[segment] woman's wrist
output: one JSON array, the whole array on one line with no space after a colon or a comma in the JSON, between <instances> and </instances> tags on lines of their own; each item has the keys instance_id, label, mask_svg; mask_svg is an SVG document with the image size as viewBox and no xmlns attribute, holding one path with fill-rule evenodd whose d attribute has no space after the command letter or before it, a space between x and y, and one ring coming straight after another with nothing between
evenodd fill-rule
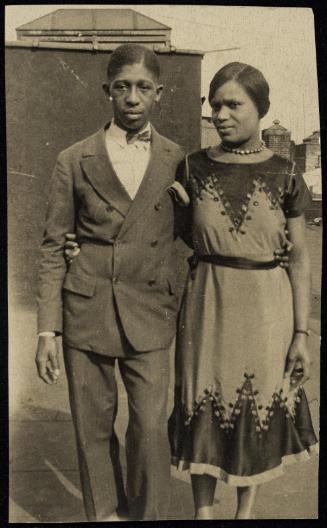
<instances>
[{"instance_id":1,"label":"woman's wrist","mask_svg":"<svg viewBox=\"0 0 327 528\"><path fill-rule=\"evenodd\" d=\"M307 343L309 335L309 331L301 328L302 329L295 329L293 335L293 342L295 341L301 343Z\"/></svg>"},{"instance_id":2,"label":"woman's wrist","mask_svg":"<svg viewBox=\"0 0 327 528\"><path fill-rule=\"evenodd\" d=\"M302 328L296 328L294 331L294 336L299 335L299 336L302 335L308 337L309 337L310 333L309 330Z\"/></svg>"}]
</instances>

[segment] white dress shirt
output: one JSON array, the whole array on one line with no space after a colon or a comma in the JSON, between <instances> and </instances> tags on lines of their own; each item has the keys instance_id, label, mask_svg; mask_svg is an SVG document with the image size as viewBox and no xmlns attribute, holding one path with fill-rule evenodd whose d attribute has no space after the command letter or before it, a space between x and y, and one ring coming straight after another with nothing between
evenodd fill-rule
<instances>
[{"instance_id":1,"label":"white dress shirt","mask_svg":"<svg viewBox=\"0 0 327 528\"><path fill-rule=\"evenodd\" d=\"M106 131L105 141L108 154L113 167L120 181L132 200L134 199L144 176L150 158L151 150L151 142L138 140L130 144L126 140L126 131L118 127L112 119L110 126ZM142 132L149 130L151 134L151 127L149 122Z\"/></svg>"},{"instance_id":2,"label":"white dress shirt","mask_svg":"<svg viewBox=\"0 0 327 528\"><path fill-rule=\"evenodd\" d=\"M144 176L150 158L151 150L151 142L148 142L136 140L134 143L128 144L126 140L126 131L118 127L112 119L110 126L106 131L105 136L106 147L109 157L116 174L132 200L134 199ZM39 333L39 336L47 336L52 337L56 335L53 331ZM141 131L143 132L147 130L151 131L150 123Z\"/></svg>"}]
</instances>

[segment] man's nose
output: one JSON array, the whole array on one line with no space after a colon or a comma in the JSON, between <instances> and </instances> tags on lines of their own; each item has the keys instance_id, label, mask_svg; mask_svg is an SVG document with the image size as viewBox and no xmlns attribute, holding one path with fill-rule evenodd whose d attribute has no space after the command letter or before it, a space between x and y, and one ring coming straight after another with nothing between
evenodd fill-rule
<instances>
[{"instance_id":1,"label":"man's nose","mask_svg":"<svg viewBox=\"0 0 327 528\"><path fill-rule=\"evenodd\" d=\"M126 101L128 104L135 105L139 103L139 101L140 101L138 92L135 86L134 86L130 88L130 89L127 93Z\"/></svg>"}]
</instances>

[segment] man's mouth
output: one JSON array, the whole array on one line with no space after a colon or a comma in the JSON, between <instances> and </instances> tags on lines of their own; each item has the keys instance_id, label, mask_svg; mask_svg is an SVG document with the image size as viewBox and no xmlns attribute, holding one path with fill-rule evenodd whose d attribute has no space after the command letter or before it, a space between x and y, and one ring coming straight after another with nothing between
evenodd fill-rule
<instances>
[{"instance_id":1,"label":"man's mouth","mask_svg":"<svg viewBox=\"0 0 327 528\"><path fill-rule=\"evenodd\" d=\"M140 117L142 114L142 112L135 112L131 111L127 111L123 113L125 114L125 115L131 118L135 118L133 119Z\"/></svg>"}]
</instances>

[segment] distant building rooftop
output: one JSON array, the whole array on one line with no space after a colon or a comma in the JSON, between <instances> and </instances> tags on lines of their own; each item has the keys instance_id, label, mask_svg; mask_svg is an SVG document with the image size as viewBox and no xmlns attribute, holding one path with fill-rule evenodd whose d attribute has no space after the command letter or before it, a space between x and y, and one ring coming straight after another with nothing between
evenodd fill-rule
<instances>
[{"instance_id":1,"label":"distant building rooftop","mask_svg":"<svg viewBox=\"0 0 327 528\"><path fill-rule=\"evenodd\" d=\"M170 42L171 28L131 9L109 8L111 9L60 9L39 18L16 28L18 40L30 40L42 42L66 42L85 43L95 41L105 43L113 49L123 43L132 42L146 45L152 48L159 47L170 48Z\"/></svg>"},{"instance_id":2,"label":"distant building rooftop","mask_svg":"<svg viewBox=\"0 0 327 528\"><path fill-rule=\"evenodd\" d=\"M273 135L271 136L281 135L290 134L290 133L286 128L281 125L280 126L280 121L277 119L275 119L272 126L262 131L263 135L266 136Z\"/></svg>"},{"instance_id":3,"label":"distant building rooftop","mask_svg":"<svg viewBox=\"0 0 327 528\"><path fill-rule=\"evenodd\" d=\"M320 144L320 131L318 130L316 131L314 131L311 135L306 138L303 139L303 143L309 143L316 144Z\"/></svg>"},{"instance_id":4,"label":"distant building rooftop","mask_svg":"<svg viewBox=\"0 0 327 528\"><path fill-rule=\"evenodd\" d=\"M27 31L40 30L78 30L96 30L108 31L117 30L144 30L159 29L170 30L171 28L131 9L120 9L112 8L110 9L60 9L18 27L16 30L22 33Z\"/></svg>"}]
</instances>

